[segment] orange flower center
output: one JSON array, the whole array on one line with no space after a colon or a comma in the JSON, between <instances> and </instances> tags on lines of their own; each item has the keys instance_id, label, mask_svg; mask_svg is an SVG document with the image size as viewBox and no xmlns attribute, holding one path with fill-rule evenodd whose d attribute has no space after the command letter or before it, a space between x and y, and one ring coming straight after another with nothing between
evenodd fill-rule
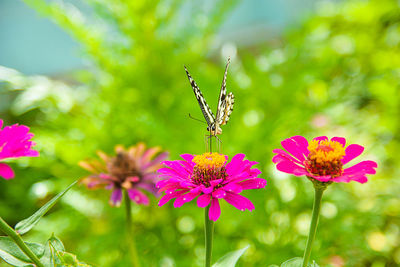
<instances>
[{"instance_id":1,"label":"orange flower center","mask_svg":"<svg viewBox=\"0 0 400 267\"><path fill-rule=\"evenodd\" d=\"M324 141L312 140L309 144L308 149L310 152L305 162L306 169L314 175L319 176L324 176L329 175L333 177L341 176L342 170L343 165L341 160L345 154L345 150L343 146L339 142L323 140Z\"/></svg>"},{"instance_id":2,"label":"orange flower center","mask_svg":"<svg viewBox=\"0 0 400 267\"><path fill-rule=\"evenodd\" d=\"M220 179L225 179L227 176L226 171L224 166L226 162L225 156L218 153L205 153L200 155L196 155L192 160L195 164L192 176L192 181L197 184L202 184L206 186L210 186L210 181Z\"/></svg>"}]
</instances>

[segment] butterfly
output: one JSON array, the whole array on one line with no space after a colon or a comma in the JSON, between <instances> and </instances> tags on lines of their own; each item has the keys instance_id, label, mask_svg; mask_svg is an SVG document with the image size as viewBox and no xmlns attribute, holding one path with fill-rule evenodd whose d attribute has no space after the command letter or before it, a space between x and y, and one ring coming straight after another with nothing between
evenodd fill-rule
<instances>
[{"instance_id":1,"label":"butterfly","mask_svg":"<svg viewBox=\"0 0 400 267\"><path fill-rule=\"evenodd\" d=\"M234 96L232 92L227 95L226 85L226 81L228 68L230 61L229 57L227 62L221 88L220 91L217 109L216 116L215 116L210 108L207 103L202 93L194 80L189 73L186 67L184 66L186 73L195 95L203 114L208 126L206 131L209 131L211 135L215 136L222 133L221 125L225 125L229 120L231 114L233 110L234 100Z\"/></svg>"}]
</instances>

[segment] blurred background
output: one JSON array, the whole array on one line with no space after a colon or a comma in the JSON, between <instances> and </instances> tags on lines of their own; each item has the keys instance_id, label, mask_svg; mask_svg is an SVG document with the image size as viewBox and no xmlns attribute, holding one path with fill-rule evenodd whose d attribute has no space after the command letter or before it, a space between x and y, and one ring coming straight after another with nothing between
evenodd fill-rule
<instances>
[{"instance_id":1,"label":"blurred background","mask_svg":"<svg viewBox=\"0 0 400 267\"><path fill-rule=\"evenodd\" d=\"M249 159L257 161L268 183L266 188L243 193L257 206L254 212L241 212L226 204L222 204L222 215L216 224L213 256L215 260L229 251L251 245L237 266L264 266L302 255L307 236L313 198L313 187L307 179L278 173L271 162L273 148L279 148L282 140L293 135L303 135L309 139L318 135L341 136L366 148L360 160L369 159L379 162L378 172L365 184L335 184L329 187L324 196L318 233L312 256L322 266L368 266L379 267L400 265L400 94L400 10L398 0L313 1L309 0L256 1L100 0L0 0L0 117L6 124L21 123L31 127L41 157L11 161L17 177L9 181L0 178L0 213L11 225L28 216L73 181L88 174L76 164L81 160L95 157L97 149L112 153L116 144L131 145L143 140L150 146L159 145L171 152L171 159L177 159L180 153L204 153L204 125L188 118L188 113L203 118L183 68L184 63L200 87L210 106L215 110L226 59L232 57L226 86L237 97L230 123L223 128L222 152L230 156L244 152ZM79 259L96 266L129 266L124 240L124 209L109 207L109 191L89 191L82 186L75 186L25 239L44 243L53 232L64 241L67 250L78 255ZM137 244L143 266L202 266L204 253L203 212L193 202L175 210L171 203L161 208L153 196L150 207L133 207Z\"/></svg>"}]
</instances>

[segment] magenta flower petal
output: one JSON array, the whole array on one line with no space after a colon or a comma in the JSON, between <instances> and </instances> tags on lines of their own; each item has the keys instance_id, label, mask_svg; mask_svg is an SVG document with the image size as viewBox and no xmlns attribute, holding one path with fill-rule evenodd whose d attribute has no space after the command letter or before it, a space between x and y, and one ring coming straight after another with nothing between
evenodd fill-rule
<instances>
[{"instance_id":1,"label":"magenta flower petal","mask_svg":"<svg viewBox=\"0 0 400 267\"><path fill-rule=\"evenodd\" d=\"M376 172L375 168L377 168L377 163L373 161L362 161L348 168L344 169L344 174L364 173L369 174L375 174Z\"/></svg>"},{"instance_id":2,"label":"magenta flower petal","mask_svg":"<svg viewBox=\"0 0 400 267\"><path fill-rule=\"evenodd\" d=\"M181 158L182 158L186 161L193 164L194 167L194 163L192 163L192 161L194 157L192 154L183 154L179 156L181 156Z\"/></svg>"},{"instance_id":3,"label":"magenta flower petal","mask_svg":"<svg viewBox=\"0 0 400 267\"><path fill-rule=\"evenodd\" d=\"M15 124L10 126L6 126L2 129L4 121L0 120L0 160L9 158L30 157L35 157L39 156L39 153L31 148L36 144L30 139L35 135L29 132L29 127L22 125ZM10 179L14 178L14 173L10 166L4 163L0 163L0 176L6 179Z\"/></svg>"},{"instance_id":4,"label":"magenta flower petal","mask_svg":"<svg viewBox=\"0 0 400 267\"><path fill-rule=\"evenodd\" d=\"M309 152L307 148L308 146L308 140L302 136L296 135L298 136L294 136L290 138L296 142L298 147L305 156L309 156L308 155Z\"/></svg>"},{"instance_id":5,"label":"magenta flower petal","mask_svg":"<svg viewBox=\"0 0 400 267\"><path fill-rule=\"evenodd\" d=\"M201 193L197 191L193 192L189 192L185 194L181 195L175 199L174 206L176 208L180 207L184 204L191 201L195 198Z\"/></svg>"},{"instance_id":6,"label":"magenta flower petal","mask_svg":"<svg viewBox=\"0 0 400 267\"><path fill-rule=\"evenodd\" d=\"M111 194L110 201L110 205L114 206L118 206L117 207L121 205L122 198L123 194L122 195L122 190L117 188L118 189L114 189Z\"/></svg>"},{"instance_id":7,"label":"magenta flower petal","mask_svg":"<svg viewBox=\"0 0 400 267\"><path fill-rule=\"evenodd\" d=\"M288 161L282 161L277 164L276 168L281 171L286 173L293 174L297 176L307 175L305 174L309 173L303 168L305 167L301 167L292 162L287 160Z\"/></svg>"},{"instance_id":8,"label":"magenta flower petal","mask_svg":"<svg viewBox=\"0 0 400 267\"><path fill-rule=\"evenodd\" d=\"M197 200L197 203L198 207L202 208L207 207L210 203L211 199L211 195L206 194L202 194L204 195L199 196Z\"/></svg>"},{"instance_id":9,"label":"magenta flower petal","mask_svg":"<svg viewBox=\"0 0 400 267\"><path fill-rule=\"evenodd\" d=\"M326 175L322 176L318 175L308 174L308 177L310 177L314 178L319 181L322 182L327 182L332 180L332 177L330 175Z\"/></svg>"},{"instance_id":10,"label":"magenta flower petal","mask_svg":"<svg viewBox=\"0 0 400 267\"><path fill-rule=\"evenodd\" d=\"M225 190L224 190L220 188L220 189L215 190L212 194L212 197L215 198L220 199L218 198L223 198L227 195L226 194Z\"/></svg>"},{"instance_id":11,"label":"magenta flower petal","mask_svg":"<svg viewBox=\"0 0 400 267\"><path fill-rule=\"evenodd\" d=\"M304 155L307 151L307 146L304 147L304 142L299 144L296 141L297 138L291 137L293 138L289 138L282 141L281 144L284 149L291 154L297 159L301 162L304 161L305 157Z\"/></svg>"},{"instance_id":12,"label":"magenta flower petal","mask_svg":"<svg viewBox=\"0 0 400 267\"><path fill-rule=\"evenodd\" d=\"M209 219L213 221L217 221L220 216L221 212L221 211L218 199L214 198L212 198L211 205L209 211Z\"/></svg>"},{"instance_id":13,"label":"magenta flower petal","mask_svg":"<svg viewBox=\"0 0 400 267\"><path fill-rule=\"evenodd\" d=\"M170 177L174 177L172 176L184 179L186 176L183 174L179 172L174 169L168 168L162 168L158 170L159 171L157 172L165 175L159 175L159 177L163 176Z\"/></svg>"},{"instance_id":14,"label":"magenta flower petal","mask_svg":"<svg viewBox=\"0 0 400 267\"><path fill-rule=\"evenodd\" d=\"M251 189L255 189L264 188L266 185L266 180L260 178L256 178L254 179L248 180L240 182L239 185L240 185L242 189L246 190Z\"/></svg>"},{"instance_id":15,"label":"magenta flower petal","mask_svg":"<svg viewBox=\"0 0 400 267\"><path fill-rule=\"evenodd\" d=\"M318 136L320 137L316 137L312 140L323 141L327 141L328 139L328 137L324 136Z\"/></svg>"},{"instance_id":16,"label":"magenta flower petal","mask_svg":"<svg viewBox=\"0 0 400 267\"><path fill-rule=\"evenodd\" d=\"M346 151L346 155L342 158L342 163L343 165L362 154L363 150L364 152L364 147L360 145L356 144L352 144L348 146L345 151Z\"/></svg>"},{"instance_id":17,"label":"magenta flower petal","mask_svg":"<svg viewBox=\"0 0 400 267\"><path fill-rule=\"evenodd\" d=\"M14 178L14 173L11 167L4 163L0 163L0 176L6 179L6 180Z\"/></svg>"},{"instance_id":18,"label":"magenta flower petal","mask_svg":"<svg viewBox=\"0 0 400 267\"><path fill-rule=\"evenodd\" d=\"M342 137L334 137L330 140L333 141L335 141L341 144L342 144L343 147L345 147L346 143L346 139Z\"/></svg>"},{"instance_id":19,"label":"magenta flower petal","mask_svg":"<svg viewBox=\"0 0 400 267\"><path fill-rule=\"evenodd\" d=\"M242 211L243 211L246 209L251 211L254 210L254 206L251 201L244 197L238 194L232 193L227 192L227 193L224 199L230 204L234 206L236 208Z\"/></svg>"},{"instance_id":20,"label":"magenta flower petal","mask_svg":"<svg viewBox=\"0 0 400 267\"><path fill-rule=\"evenodd\" d=\"M186 175L190 174L189 170L182 166L179 162L169 161L164 161L163 164L168 167L174 170L175 170L175 172L182 174L183 177L186 177Z\"/></svg>"},{"instance_id":21,"label":"magenta flower petal","mask_svg":"<svg viewBox=\"0 0 400 267\"><path fill-rule=\"evenodd\" d=\"M258 169L252 168L257 162L245 160L245 154L236 154L229 163L227 156L216 153L207 153L195 156L186 154L180 156L186 161L175 161L163 162L168 167L159 169L161 181L156 184L160 191L165 191L165 195L160 200L159 205L161 206L175 198L174 207L179 207L197 197L197 206L203 208L210 205L209 218L215 221L220 217L221 210L218 200L225 199L228 203L232 203L238 207L250 210L254 209L253 204L246 198L240 196L239 193L248 189L257 189L265 187L267 181L256 177L261 173Z\"/></svg>"},{"instance_id":22,"label":"magenta flower petal","mask_svg":"<svg viewBox=\"0 0 400 267\"><path fill-rule=\"evenodd\" d=\"M275 163L279 163L281 161L285 160L289 160L301 165L302 165L302 162L292 156L285 151L281 149L274 149L273 152L274 153L278 154L274 156L272 160L274 164Z\"/></svg>"},{"instance_id":23,"label":"magenta flower petal","mask_svg":"<svg viewBox=\"0 0 400 267\"><path fill-rule=\"evenodd\" d=\"M163 196L160 200L158 205L161 206L165 205L168 201L179 196L180 196L188 191L189 190L180 190L182 191L177 191L169 193Z\"/></svg>"},{"instance_id":24,"label":"magenta flower petal","mask_svg":"<svg viewBox=\"0 0 400 267\"><path fill-rule=\"evenodd\" d=\"M226 170L227 168L228 175L235 175L238 171L239 168L243 166L242 163L245 156L245 154L237 154L232 158L231 162L229 162L226 166Z\"/></svg>"},{"instance_id":25,"label":"magenta flower petal","mask_svg":"<svg viewBox=\"0 0 400 267\"><path fill-rule=\"evenodd\" d=\"M346 139L342 137L334 137L329 141L326 136L317 137L308 143L307 151L302 151L300 156L300 147L304 147L306 143L302 137L296 136L283 140L282 145L290 154L280 149L275 149L272 151L276 154L273 158L273 162L276 164L276 168L280 171L298 176L304 175L322 182L345 182L356 181L362 183L367 182L366 174L376 174L377 163L373 161L363 161L349 168L343 169L343 165L360 155L364 149L361 145L355 144L351 144L346 147ZM243 188L247 188L246 182L240 183ZM248 182L250 187L255 181ZM301 159L304 154L304 160Z\"/></svg>"},{"instance_id":26,"label":"magenta flower petal","mask_svg":"<svg viewBox=\"0 0 400 267\"><path fill-rule=\"evenodd\" d=\"M145 194L140 191L136 189L129 189L128 192L129 198L133 201L140 205L149 205L149 201L148 197Z\"/></svg>"},{"instance_id":27,"label":"magenta flower petal","mask_svg":"<svg viewBox=\"0 0 400 267\"><path fill-rule=\"evenodd\" d=\"M0 159L11 158L17 158L27 156L31 157L39 155L38 152L31 149L35 144L35 143L29 140L33 137L33 133L29 133L29 127L22 125L15 124L13 125L4 127L4 129L0 130Z\"/></svg>"},{"instance_id":28,"label":"magenta flower petal","mask_svg":"<svg viewBox=\"0 0 400 267\"><path fill-rule=\"evenodd\" d=\"M236 193L238 194L242 192L243 190L244 189L257 189L255 188L243 188L242 185L241 187L242 183L240 183L241 185L237 184L232 182L228 184L223 187L223 190ZM258 179L262 180L266 182L265 180L260 178L259 178L254 179L254 180ZM253 180L252 178L251 180L247 180L249 181L253 181Z\"/></svg>"}]
</instances>

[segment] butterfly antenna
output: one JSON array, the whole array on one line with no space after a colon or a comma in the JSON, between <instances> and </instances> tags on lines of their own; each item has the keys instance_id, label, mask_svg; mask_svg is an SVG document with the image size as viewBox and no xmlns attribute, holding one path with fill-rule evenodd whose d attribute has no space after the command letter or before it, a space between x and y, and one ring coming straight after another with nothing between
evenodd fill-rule
<instances>
[{"instance_id":1,"label":"butterfly antenna","mask_svg":"<svg viewBox=\"0 0 400 267\"><path fill-rule=\"evenodd\" d=\"M189 118L193 119L193 120L201 122L205 124L207 124L207 123L201 120L194 117L189 113Z\"/></svg>"}]
</instances>

